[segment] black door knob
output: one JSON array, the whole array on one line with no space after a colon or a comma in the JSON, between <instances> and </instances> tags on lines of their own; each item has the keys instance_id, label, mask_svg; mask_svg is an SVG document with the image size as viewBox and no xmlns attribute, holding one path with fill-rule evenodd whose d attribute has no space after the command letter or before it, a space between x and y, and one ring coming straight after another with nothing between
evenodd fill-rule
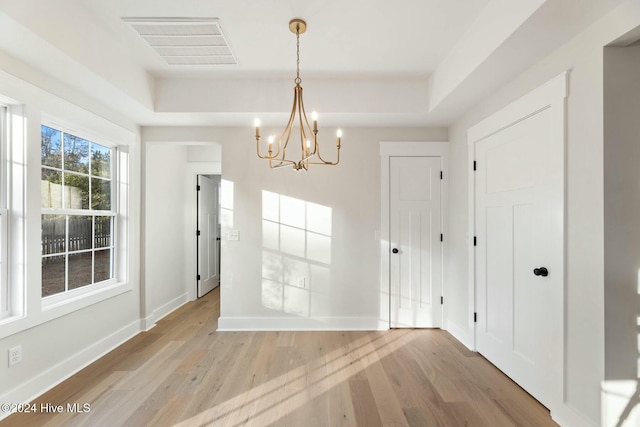
<instances>
[{"instance_id":1,"label":"black door knob","mask_svg":"<svg viewBox=\"0 0 640 427\"><path fill-rule=\"evenodd\" d=\"M393 248L392 251L395 255L396 254L400 251L396 248Z\"/></svg>"},{"instance_id":2,"label":"black door knob","mask_svg":"<svg viewBox=\"0 0 640 427\"><path fill-rule=\"evenodd\" d=\"M539 268L535 268L533 271L534 275L539 276L545 277L549 275L548 270L546 267L541 267Z\"/></svg>"}]
</instances>

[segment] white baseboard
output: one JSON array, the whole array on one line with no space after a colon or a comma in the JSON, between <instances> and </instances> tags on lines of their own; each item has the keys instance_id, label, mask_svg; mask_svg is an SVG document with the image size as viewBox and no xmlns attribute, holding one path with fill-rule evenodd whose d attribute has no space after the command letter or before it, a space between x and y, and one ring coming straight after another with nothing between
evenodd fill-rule
<instances>
[{"instance_id":1,"label":"white baseboard","mask_svg":"<svg viewBox=\"0 0 640 427\"><path fill-rule=\"evenodd\" d=\"M381 322L379 318L357 317L324 317L310 318L288 317L220 317L218 321L218 331L320 331L335 330L339 331L362 330L388 330L388 322Z\"/></svg>"},{"instance_id":2,"label":"white baseboard","mask_svg":"<svg viewBox=\"0 0 640 427\"><path fill-rule=\"evenodd\" d=\"M597 427L600 423L590 421L589 419L565 403L561 405L561 406L550 411L552 419L561 426L580 427Z\"/></svg>"},{"instance_id":3,"label":"white baseboard","mask_svg":"<svg viewBox=\"0 0 640 427\"><path fill-rule=\"evenodd\" d=\"M475 351L474 346L473 336L473 332L466 328L461 327L454 322L450 321L445 321L445 328L450 334L464 345L470 350Z\"/></svg>"},{"instance_id":4,"label":"white baseboard","mask_svg":"<svg viewBox=\"0 0 640 427\"><path fill-rule=\"evenodd\" d=\"M153 328L157 322L185 304L189 301L188 297L188 293L185 292L172 300L155 309L150 315L145 318L141 319L141 329L146 332Z\"/></svg>"},{"instance_id":5,"label":"white baseboard","mask_svg":"<svg viewBox=\"0 0 640 427\"><path fill-rule=\"evenodd\" d=\"M32 378L24 383L0 396L0 402L26 403L31 401L86 367L131 338L141 332L139 322L135 321L77 353L63 361ZM4 413L0 412L0 420L10 415L10 413Z\"/></svg>"}]
</instances>

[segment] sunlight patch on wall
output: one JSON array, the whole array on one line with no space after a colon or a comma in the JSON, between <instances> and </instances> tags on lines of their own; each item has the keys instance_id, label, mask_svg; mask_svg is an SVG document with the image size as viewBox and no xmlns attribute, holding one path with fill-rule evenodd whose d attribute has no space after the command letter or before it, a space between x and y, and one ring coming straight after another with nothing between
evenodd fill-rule
<instances>
[{"instance_id":1,"label":"sunlight patch on wall","mask_svg":"<svg viewBox=\"0 0 640 427\"><path fill-rule=\"evenodd\" d=\"M636 426L640 425L640 409L638 405L640 398L640 382L637 380L609 380L603 382L601 399L602 409L602 427L609 427Z\"/></svg>"},{"instance_id":2,"label":"sunlight patch on wall","mask_svg":"<svg viewBox=\"0 0 640 427\"><path fill-rule=\"evenodd\" d=\"M227 230L234 227L234 219L233 215L234 205L234 183L225 179L221 179L220 200L220 222L222 230Z\"/></svg>"},{"instance_id":3,"label":"sunlight patch on wall","mask_svg":"<svg viewBox=\"0 0 640 427\"><path fill-rule=\"evenodd\" d=\"M267 191L262 191L262 229L263 251L262 276L262 304L266 308L300 316L311 316L315 313L326 313L328 308L327 286L330 278L329 269L331 259L332 208L303 200Z\"/></svg>"}]
</instances>

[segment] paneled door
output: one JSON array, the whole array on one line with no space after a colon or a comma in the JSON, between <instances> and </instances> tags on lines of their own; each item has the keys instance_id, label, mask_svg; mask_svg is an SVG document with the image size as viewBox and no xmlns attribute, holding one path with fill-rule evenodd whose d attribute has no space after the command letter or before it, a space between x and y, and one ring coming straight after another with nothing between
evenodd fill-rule
<instances>
[{"instance_id":1,"label":"paneled door","mask_svg":"<svg viewBox=\"0 0 640 427\"><path fill-rule=\"evenodd\" d=\"M563 319L563 202L564 186L563 117L562 102L555 107L532 107L532 112L522 108L519 115L509 115L507 122L495 122L495 131L474 142L476 166L475 175L476 291L476 345L479 352L549 408L559 399L562 389Z\"/></svg>"},{"instance_id":2,"label":"paneled door","mask_svg":"<svg viewBox=\"0 0 640 427\"><path fill-rule=\"evenodd\" d=\"M197 221L198 233L198 297L201 297L213 289L218 285L220 280L219 273L220 246L219 231L219 193L220 181L219 177L213 177L202 175L198 175L198 217Z\"/></svg>"},{"instance_id":3,"label":"paneled door","mask_svg":"<svg viewBox=\"0 0 640 427\"><path fill-rule=\"evenodd\" d=\"M390 199L389 225L390 239L390 328L440 327L442 323L441 297L442 293L441 190L441 157L390 157L389 173L390 187L389 191Z\"/></svg>"}]
</instances>

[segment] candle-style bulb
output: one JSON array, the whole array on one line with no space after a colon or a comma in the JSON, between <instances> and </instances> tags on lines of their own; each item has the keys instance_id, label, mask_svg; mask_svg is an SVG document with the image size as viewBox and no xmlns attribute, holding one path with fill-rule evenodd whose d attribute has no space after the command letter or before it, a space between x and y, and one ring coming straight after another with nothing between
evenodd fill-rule
<instances>
[{"instance_id":1,"label":"candle-style bulb","mask_svg":"<svg viewBox=\"0 0 640 427\"><path fill-rule=\"evenodd\" d=\"M274 143L275 137L272 135L271 134L268 138L268 144L271 145Z\"/></svg>"},{"instance_id":2,"label":"candle-style bulb","mask_svg":"<svg viewBox=\"0 0 640 427\"><path fill-rule=\"evenodd\" d=\"M317 121L318 119L318 113L315 111L313 111L311 115L313 121Z\"/></svg>"},{"instance_id":3,"label":"candle-style bulb","mask_svg":"<svg viewBox=\"0 0 640 427\"><path fill-rule=\"evenodd\" d=\"M340 138L342 137L342 130L340 129L338 129L336 133L337 137Z\"/></svg>"},{"instance_id":4,"label":"candle-style bulb","mask_svg":"<svg viewBox=\"0 0 640 427\"><path fill-rule=\"evenodd\" d=\"M255 130L255 134L256 138L259 138L260 136L260 128L261 122L259 118L257 118L254 120Z\"/></svg>"},{"instance_id":5,"label":"candle-style bulb","mask_svg":"<svg viewBox=\"0 0 640 427\"><path fill-rule=\"evenodd\" d=\"M306 143L306 147L309 148L310 148L311 144L310 140L307 140Z\"/></svg>"}]
</instances>

